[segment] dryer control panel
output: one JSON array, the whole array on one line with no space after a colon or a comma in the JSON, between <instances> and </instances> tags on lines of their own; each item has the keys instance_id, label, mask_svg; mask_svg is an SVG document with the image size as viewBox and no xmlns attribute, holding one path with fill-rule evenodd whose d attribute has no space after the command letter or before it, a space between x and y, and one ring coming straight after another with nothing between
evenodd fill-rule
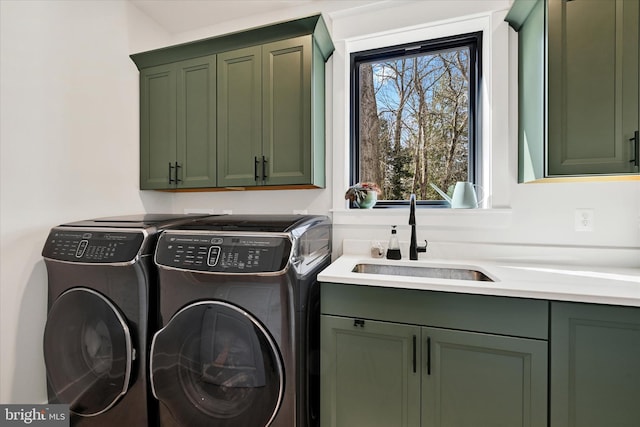
<instances>
[{"instance_id":1,"label":"dryer control panel","mask_svg":"<svg viewBox=\"0 0 640 427\"><path fill-rule=\"evenodd\" d=\"M50 233L43 249L42 256L46 258L70 262L111 264L132 262L136 259L144 240L144 233L138 232L104 231L97 229L76 229L54 228Z\"/></svg>"},{"instance_id":2,"label":"dryer control panel","mask_svg":"<svg viewBox=\"0 0 640 427\"><path fill-rule=\"evenodd\" d=\"M182 269L205 272L234 273L244 273L277 272L284 269L288 262L292 244L288 238L279 236L244 235L204 234L186 234L167 231L161 235L156 248L155 260L158 265Z\"/></svg>"}]
</instances>

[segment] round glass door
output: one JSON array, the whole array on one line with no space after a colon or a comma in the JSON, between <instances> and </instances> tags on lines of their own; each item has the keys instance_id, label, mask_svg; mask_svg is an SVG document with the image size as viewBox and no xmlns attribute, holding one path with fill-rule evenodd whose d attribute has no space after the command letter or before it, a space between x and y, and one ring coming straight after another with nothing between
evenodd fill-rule
<instances>
[{"instance_id":1,"label":"round glass door","mask_svg":"<svg viewBox=\"0 0 640 427\"><path fill-rule=\"evenodd\" d=\"M152 344L151 373L153 393L169 410L182 426L195 427L215 425L221 427L264 427L269 425L279 409L283 393L284 381L281 359L272 338L257 319L234 305L216 301L207 301L192 304L184 308L173 317L168 324L155 335Z\"/></svg>"},{"instance_id":2,"label":"round glass door","mask_svg":"<svg viewBox=\"0 0 640 427\"><path fill-rule=\"evenodd\" d=\"M58 402L70 404L70 411L82 416L93 416L105 412L111 407L127 392L131 372L133 353L130 332L125 320L116 307L107 299L97 292L86 288L74 288L62 294L54 303L49 311L44 334L44 356L49 387L55 394Z\"/></svg>"}]
</instances>

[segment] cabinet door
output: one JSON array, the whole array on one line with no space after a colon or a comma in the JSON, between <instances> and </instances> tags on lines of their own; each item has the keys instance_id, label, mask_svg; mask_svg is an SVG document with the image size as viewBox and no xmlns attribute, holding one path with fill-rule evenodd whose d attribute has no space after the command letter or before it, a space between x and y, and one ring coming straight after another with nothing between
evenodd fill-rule
<instances>
[{"instance_id":1,"label":"cabinet door","mask_svg":"<svg viewBox=\"0 0 640 427\"><path fill-rule=\"evenodd\" d=\"M140 189L165 189L174 187L169 181L170 167L176 161L176 76L174 64L168 64L142 70L140 74Z\"/></svg>"},{"instance_id":2,"label":"cabinet door","mask_svg":"<svg viewBox=\"0 0 640 427\"><path fill-rule=\"evenodd\" d=\"M379 427L390 427L418 426L420 422L420 393L419 350L420 329L414 326L349 318L321 315L321 426L352 427L356 426Z\"/></svg>"},{"instance_id":3,"label":"cabinet door","mask_svg":"<svg viewBox=\"0 0 640 427\"><path fill-rule=\"evenodd\" d=\"M218 186L252 186L261 182L262 170L262 110L261 47L257 46L218 54L218 139Z\"/></svg>"},{"instance_id":4,"label":"cabinet door","mask_svg":"<svg viewBox=\"0 0 640 427\"><path fill-rule=\"evenodd\" d=\"M547 425L547 341L423 327L422 334L423 349L422 410L422 425L426 427L476 427L480 426L505 427L542 427Z\"/></svg>"},{"instance_id":5,"label":"cabinet door","mask_svg":"<svg viewBox=\"0 0 640 427\"><path fill-rule=\"evenodd\" d=\"M312 146L311 135L311 92L312 62L311 35L263 45L263 148L266 164L265 185L310 184L312 179L311 154Z\"/></svg>"},{"instance_id":6,"label":"cabinet door","mask_svg":"<svg viewBox=\"0 0 640 427\"><path fill-rule=\"evenodd\" d=\"M583 0L549 0L548 23L548 92L549 96L548 113L548 175L628 173L637 172L637 168L631 160L634 156L634 145L630 140L638 129L639 111L639 86L638 47L640 12L638 0L619 0L605 1Z\"/></svg>"},{"instance_id":7,"label":"cabinet door","mask_svg":"<svg viewBox=\"0 0 640 427\"><path fill-rule=\"evenodd\" d=\"M176 63L177 85L177 155L176 159L178 168L177 172L177 188L216 187L216 59L215 55L203 57Z\"/></svg>"},{"instance_id":8,"label":"cabinet door","mask_svg":"<svg viewBox=\"0 0 640 427\"><path fill-rule=\"evenodd\" d=\"M552 303L551 332L551 397L551 427L636 427L640 425L640 309L634 308L568 303Z\"/></svg>"}]
</instances>

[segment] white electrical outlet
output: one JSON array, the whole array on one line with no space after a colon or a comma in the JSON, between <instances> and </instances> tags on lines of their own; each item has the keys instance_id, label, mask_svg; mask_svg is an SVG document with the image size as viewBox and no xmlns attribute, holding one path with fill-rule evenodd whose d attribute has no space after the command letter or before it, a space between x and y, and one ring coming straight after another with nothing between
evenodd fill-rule
<instances>
[{"instance_id":1,"label":"white electrical outlet","mask_svg":"<svg viewBox=\"0 0 640 427\"><path fill-rule=\"evenodd\" d=\"M585 231L590 232L594 230L594 224L595 218L593 209L576 209L575 214L575 231Z\"/></svg>"}]
</instances>

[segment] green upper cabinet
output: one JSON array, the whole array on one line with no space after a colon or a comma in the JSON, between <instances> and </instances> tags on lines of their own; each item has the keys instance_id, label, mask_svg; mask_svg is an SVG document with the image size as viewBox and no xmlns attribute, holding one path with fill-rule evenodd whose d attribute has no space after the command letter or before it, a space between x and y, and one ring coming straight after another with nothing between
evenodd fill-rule
<instances>
[{"instance_id":1,"label":"green upper cabinet","mask_svg":"<svg viewBox=\"0 0 640 427\"><path fill-rule=\"evenodd\" d=\"M506 19L519 33L519 180L523 182L553 176L609 174L637 174L640 160L638 134L640 119L639 27L640 9L638 0L516 0Z\"/></svg>"},{"instance_id":2,"label":"green upper cabinet","mask_svg":"<svg viewBox=\"0 0 640 427\"><path fill-rule=\"evenodd\" d=\"M318 91L313 91L312 81L317 84L324 81L324 62L321 57L313 57L311 37L300 37L295 39L272 43L263 47L263 154L265 158L265 173L263 179L267 185L309 184L324 187L324 146L316 141L324 141L324 85L317 87ZM313 134L314 130L320 130L320 134ZM318 99L319 91L323 95Z\"/></svg>"},{"instance_id":3,"label":"green upper cabinet","mask_svg":"<svg viewBox=\"0 0 640 427\"><path fill-rule=\"evenodd\" d=\"M223 53L219 55L218 70L218 163L218 181L221 186L245 186L256 185L262 171L262 89L261 66L262 48L258 46Z\"/></svg>"},{"instance_id":4,"label":"green upper cabinet","mask_svg":"<svg viewBox=\"0 0 640 427\"><path fill-rule=\"evenodd\" d=\"M325 64L334 49L322 16L309 17L162 49L131 55L141 73L141 189L225 187L282 186L325 187ZM190 69L203 61L207 63L207 69Z\"/></svg>"},{"instance_id":5,"label":"green upper cabinet","mask_svg":"<svg viewBox=\"0 0 640 427\"><path fill-rule=\"evenodd\" d=\"M324 186L324 61L321 55L314 60L313 40L311 36L302 36L268 44L226 52L219 55L218 70L218 182L220 186L287 185L305 184L320 187ZM317 85L315 92L312 83Z\"/></svg>"},{"instance_id":6,"label":"green upper cabinet","mask_svg":"<svg viewBox=\"0 0 640 427\"><path fill-rule=\"evenodd\" d=\"M140 74L140 189L164 189L170 186L169 177L173 175L172 169L177 158L176 140L177 142L176 127L177 120L176 111L177 107L176 78L175 66L171 65L163 65L142 70Z\"/></svg>"},{"instance_id":7,"label":"green upper cabinet","mask_svg":"<svg viewBox=\"0 0 640 427\"><path fill-rule=\"evenodd\" d=\"M140 163L140 189L163 189L212 187L216 185L216 131L216 57L214 55L143 69L140 74Z\"/></svg>"},{"instance_id":8,"label":"green upper cabinet","mask_svg":"<svg viewBox=\"0 0 640 427\"><path fill-rule=\"evenodd\" d=\"M551 302L551 358L550 390L551 408L550 427L635 427L640 426L640 307L619 307L588 304Z\"/></svg>"}]
</instances>

